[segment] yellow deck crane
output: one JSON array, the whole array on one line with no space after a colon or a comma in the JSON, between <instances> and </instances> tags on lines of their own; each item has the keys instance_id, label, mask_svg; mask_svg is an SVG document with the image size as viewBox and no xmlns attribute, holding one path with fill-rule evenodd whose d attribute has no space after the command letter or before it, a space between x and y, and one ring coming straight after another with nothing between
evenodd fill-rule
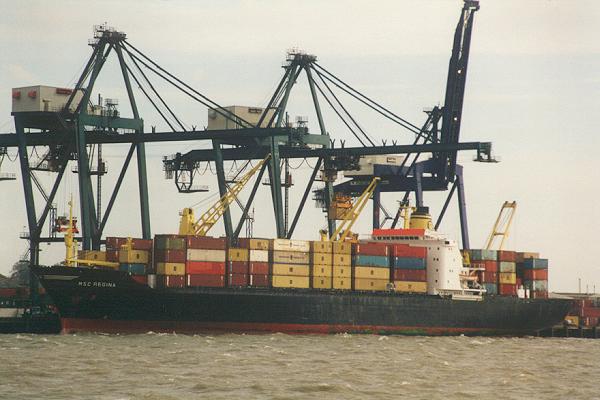
<instances>
[{"instance_id":1,"label":"yellow deck crane","mask_svg":"<svg viewBox=\"0 0 600 400\"><path fill-rule=\"evenodd\" d=\"M487 241L485 248L487 250L491 250L493 246L495 238L499 236L502 237L498 250L502 250L505 242L509 235L511 225L516 211L517 205L516 201L511 202L505 201L502 205L496 221L490 234Z\"/></svg>"},{"instance_id":2,"label":"yellow deck crane","mask_svg":"<svg viewBox=\"0 0 600 400\"><path fill-rule=\"evenodd\" d=\"M352 233L351 229L354 224L373 193L380 179L379 177L374 177L365 190L359 197L353 205L351 209L346 213L333 234L328 236L326 231L322 230L321 232L321 240L326 241L332 241L343 242L347 240L352 241L357 241L357 235Z\"/></svg>"},{"instance_id":3,"label":"yellow deck crane","mask_svg":"<svg viewBox=\"0 0 600 400\"><path fill-rule=\"evenodd\" d=\"M270 153L248 172L240 178L240 180L235 184L197 220L195 218L193 208L184 208L180 213L181 217L179 229L179 235L186 235L205 236L208 232L225 212L233 201L237 198L237 196L252 177L270 158Z\"/></svg>"}]
</instances>

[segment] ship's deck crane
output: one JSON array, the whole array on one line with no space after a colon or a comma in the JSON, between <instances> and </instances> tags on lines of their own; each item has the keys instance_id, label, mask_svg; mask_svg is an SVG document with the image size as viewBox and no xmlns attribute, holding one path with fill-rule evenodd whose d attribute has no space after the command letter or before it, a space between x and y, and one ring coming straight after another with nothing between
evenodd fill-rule
<instances>
[{"instance_id":1,"label":"ship's deck crane","mask_svg":"<svg viewBox=\"0 0 600 400\"><path fill-rule=\"evenodd\" d=\"M502 250L505 242L509 235L511 225L516 211L517 205L516 201L511 202L505 201L501 207L500 211L489 236L486 245L484 249L491 250L497 236L502 238L499 245L498 250Z\"/></svg>"},{"instance_id":2,"label":"ship's deck crane","mask_svg":"<svg viewBox=\"0 0 600 400\"><path fill-rule=\"evenodd\" d=\"M230 205L256 172L260 170L266 162L270 159L271 155L269 154L255 166L243 176L217 201L196 221L195 218L193 208L185 208L180 212L181 217L179 231L179 235L186 235L205 236L208 232L225 212Z\"/></svg>"}]
</instances>

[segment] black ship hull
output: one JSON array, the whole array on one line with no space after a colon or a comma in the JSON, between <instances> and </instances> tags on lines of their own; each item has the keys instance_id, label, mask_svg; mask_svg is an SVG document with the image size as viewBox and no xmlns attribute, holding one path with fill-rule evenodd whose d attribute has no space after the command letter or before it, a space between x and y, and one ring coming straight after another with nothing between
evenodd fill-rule
<instances>
[{"instance_id":1,"label":"black ship hull","mask_svg":"<svg viewBox=\"0 0 600 400\"><path fill-rule=\"evenodd\" d=\"M148 331L189 333L206 332L372 333L387 334L393 333L439 335L465 334L472 335L531 335L562 322L571 305L569 301L549 299L523 299L499 296L487 296L481 301L456 300L426 295L328 290L256 288L176 288L154 289L134 281L128 274L117 271L83 268L57 267L38 267L33 270L54 301L59 311L63 332L90 331L100 332L143 333Z\"/></svg>"}]
</instances>

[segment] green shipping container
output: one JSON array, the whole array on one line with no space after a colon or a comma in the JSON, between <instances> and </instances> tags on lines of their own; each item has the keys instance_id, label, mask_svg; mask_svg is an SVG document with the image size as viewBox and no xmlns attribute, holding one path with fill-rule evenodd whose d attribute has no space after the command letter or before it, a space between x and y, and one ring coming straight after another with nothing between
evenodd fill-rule
<instances>
[{"instance_id":1,"label":"green shipping container","mask_svg":"<svg viewBox=\"0 0 600 400\"><path fill-rule=\"evenodd\" d=\"M184 238L170 236L164 236L156 235L155 238L155 243L156 249L161 250L185 250L186 247Z\"/></svg>"}]
</instances>

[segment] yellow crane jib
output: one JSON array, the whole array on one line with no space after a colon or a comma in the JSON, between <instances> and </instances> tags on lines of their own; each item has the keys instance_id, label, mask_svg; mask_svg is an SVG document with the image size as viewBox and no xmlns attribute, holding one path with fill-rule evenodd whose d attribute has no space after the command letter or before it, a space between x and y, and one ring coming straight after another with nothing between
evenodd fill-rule
<instances>
[{"instance_id":1,"label":"yellow crane jib","mask_svg":"<svg viewBox=\"0 0 600 400\"><path fill-rule=\"evenodd\" d=\"M359 197L345 217L338 226L334 233L330 236L330 240L334 241L343 242L352 235L351 229L371 196L381 178L378 177L374 177L365 190Z\"/></svg>"},{"instance_id":2,"label":"yellow crane jib","mask_svg":"<svg viewBox=\"0 0 600 400\"><path fill-rule=\"evenodd\" d=\"M509 235L510 229L514 216L516 212L517 205L516 201L511 202L505 201L502 206L492 230L489 236L486 245L484 249L491 250L494 242L494 239L499 236L502 238L499 246L498 250L502 250L505 242Z\"/></svg>"},{"instance_id":3,"label":"yellow crane jib","mask_svg":"<svg viewBox=\"0 0 600 400\"><path fill-rule=\"evenodd\" d=\"M205 236L208 232L226 211L230 205L256 172L258 172L266 162L270 159L271 155L269 153L266 157L244 175L218 200L196 221L193 209L189 208L184 208L180 213L181 217L179 231L179 235L188 235Z\"/></svg>"}]
</instances>

